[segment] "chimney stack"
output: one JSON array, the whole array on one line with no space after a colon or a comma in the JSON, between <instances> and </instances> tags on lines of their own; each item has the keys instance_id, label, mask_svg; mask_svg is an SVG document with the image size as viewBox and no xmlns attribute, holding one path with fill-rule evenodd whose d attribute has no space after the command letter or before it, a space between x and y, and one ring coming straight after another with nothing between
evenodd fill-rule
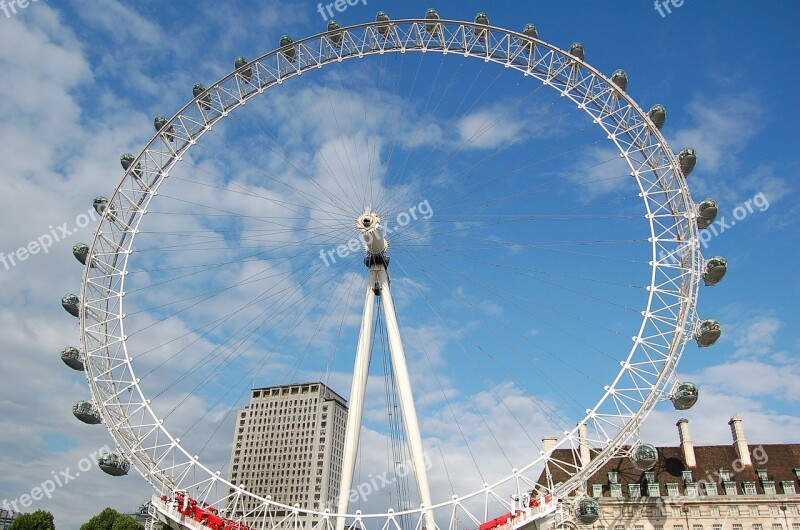
<instances>
[{"instance_id":1,"label":"chimney stack","mask_svg":"<svg viewBox=\"0 0 800 530\"><path fill-rule=\"evenodd\" d=\"M731 428L732 436L737 455L739 459L744 466L752 466L752 463L748 445L744 433L742 424L743 422L741 418L737 416L733 416L729 422Z\"/></svg>"},{"instance_id":2,"label":"chimney stack","mask_svg":"<svg viewBox=\"0 0 800 530\"><path fill-rule=\"evenodd\" d=\"M542 449L545 454L554 448L558 440L558 438L554 436L547 436L542 438Z\"/></svg>"},{"instance_id":3,"label":"chimney stack","mask_svg":"<svg viewBox=\"0 0 800 530\"><path fill-rule=\"evenodd\" d=\"M581 468L585 468L589 464L590 460L590 450L588 438L588 429L586 423L579 424L579 438L580 456Z\"/></svg>"},{"instance_id":4,"label":"chimney stack","mask_svg":"<svg viewBox=\"0 0 800 530\"><path fill-rule=\"evenodd\" d=\"M693 444L690 435L688 420L682 417L676 424L678 426L680 443L685 463L688 468L696 468L697 466Z\"/></svg>"}]
</instances>

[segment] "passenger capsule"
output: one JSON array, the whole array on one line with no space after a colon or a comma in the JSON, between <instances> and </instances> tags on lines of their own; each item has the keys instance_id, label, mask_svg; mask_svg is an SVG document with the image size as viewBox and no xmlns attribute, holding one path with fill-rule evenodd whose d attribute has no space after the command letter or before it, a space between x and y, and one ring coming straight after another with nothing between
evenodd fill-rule
<instances>
[{"instance_id":1,"label":"passenger capsule","mask_svg":"<svg viewBox=\"0 0 800 530\"><path fill-rule=\"evenodd\" d=\"M93 201L93 207L99 215L103 215L108 206L108 199L102 196L97 196Z\"/></svg>"},{"instance_id":2,"label":"passenger capsule","mask_svg":"<svg viewBox=\"0 0 800 530\"><path fill-rule=\"evenodd\" d=\"M658 455L657 450L652 444L642 443L636 446L630 457L631 462L635 468L641 471L645 471L653 468L658 460Z\"/></svg>"},{"instance_id":3,"label":"passenger capsule","mask_svg":"<svg viewBox=\"0 0 800 530\"><path fill-rule=\"evenodd\" d=\"M617 69L612 75L611 81L622 91L625 92L628 84L628 77L626 72L622 69Z\"/></svg>"},{"instance_id":4,"label":"passenger capsule","mask_svg":"<svg viewBox=\"0 0 800 530\"><path fill-rule=\"evenodd\" d=\"M523 34L529 37L534 39L538 38L538 32L537 28L534 24L530 23L529 23L524 26L523 30Z\"/></svg>"},{"instance_id":5,"label":"passenger capsule","mask_svg":"<svg viewBox=\"0 0 800 530\"><path fill-rule=\"evenodd\" d=\"M579 59L579 60L583 60L585 56L585 52L584 47L581 42L575 42L570 46L569 50L569 54Z\"/></svg>"},{"instance_id":6,"label":"passenger capsule","mask_svg":"<svg viewBox=\"0 0 800 530\"><path fill-rule=\"evenodd\" d=\"M487 15L483 12L479 12L476 16L474 21L476 25L484 26L488 26L490 23ZM474 28L474 34L481 42L485 42L488 30L483 28Z\"/></svg>"},{"instance_id":7,"label":"passenger capsule","mask_svg":"<svg viewBox=\"0 0 800 530\"><path fill-rule=\"evenodd\" d=\"M379 11L376 16L376 22L386 23L384 24L379 24L377 27L379 34L384 37L384 38L388 36L390 29L390 24L388 24L390 17L386 11Z\"/></svg>"},{"instance_id":8,"label":"passenger capsule","mask_svg":"<svg viewBox=\"0 0 800 530\"><path fill-rule=\"evenodd\" d=\"M707 229L714 221L718 213L718 203L712 199L705 199L698 205L697 212L697 216L696 220L698 228L703 229Z\"/></svg>"},{"instance_id":9,"label":"passenger capsule","mask_svg":"<svg viewBox=\"0 0 800 530\"><path fill-rule=\"evenodd\" d=\"M120 158L120 162L122 167L126 172L130 168L134 160L134 156L129 153L124 153ZM137 163L137 164L131 174L137 179L141 177L141 165Z\"/></svg>"},{"instance_id":10,"label":"passenger capsule","mask_svg":"<svg viewBox=\"0 0 800 530\"><path fill-rule=\"evenodd\" d=\"M695 339L699 347L707 347L712 345L720 338L722 329L720 322L714 319L708 319L700 322L700 323L695 334Z\"/></svg>"},{"instance_id":11,"label":"passenger capsule","mask_svg":"<svg viewBox=\"0 0 800 530\"><path fill-rule=\"evenodd\" d=\"M424 19L428 20L439 20L440 17L436 9L431 8L426 11ZM425 26L427 32L432 35L435 35L439 33L439 24L433 23L427 23Z\"/></svg>"},{"instance_id":12,"label":"passenger capsule","mask_svg":"<svg viewBox=\"0 0 800 530\"><path fill-rule=\"evenodd\" d=\"M657 104L652 106L648 112L648 116L656 128L660 130L663 126L665 122L666 118L666 109L662 104Z\"/></svg>"},{"instance_id":13,"label":"passenger capsule","mask_svg":"<svg viewBox=\"0 0 800 530\"><path fill-rule=\"evenodd\" d=\"M87 424L93 425L101 423L102 419L99 413L91 402L87 401L79 401L72 407L72 411L75 417L81 421Z\"/></svg>"},{"instance_id":14,"label":"passenger capsule","mask_svg":"<svg viewBox=\"0 0 800 530\"><path fill-rule=\"evenodd\" d=\"M168 121L164 116L159 116L154 117L154 127L157 133L164 131L163 132L164 136L167 140L172 141L174 136L174 129L172 125L165 129L167 125Z\"/></svg>"},{"instance_id":15,"label":"passenger capsule","mask_svg":"<svg viewBox=\"0 0 800 530\"><path fill-rule=\"evenodd\" d=\"M252 67L247 66L248 62L246 58L242 56L240 56L235 59L234 66L243 79L246 83L250 83L252 76Z\"/></svg>"},{"instance_id":16,"label":"passenger capsule","mask_svg":"<svg viewBox=\"0 0 800 530\"><path fill-rule=\"evenodd\" d=\"M585 498L580 500L576 508L576 518L583 524L591 524L595 522L599 519L600 509L598 502L590 498Z\"/></svg>"},{"instance_id":17,"label":"passenger capsule","mask_svg":"<svg viewBox=\"0 0 800 530\"><path fill-rule=\"evenodd\" d=\"M341 29L341 25L334 20L329 20L327 27L327 32L335 32L330 35L329 38L334 45L341 48L343 41L343 33L340 31L336 31Z\"/></svg>"},{"instance_id":18,"label":"passenger capsule","mask_svg":"<svg viewBox=\"0 0 800 530\"><path fill-rule=\"evenodd\" d=\"M197 98L206 91L206 87L202 84L198 83L193 86L193 94L194 98ZM211 100L211 95L207 93L202 97L199 101L200 106L207 109L210 108Z\"/></svg>"},{"instance_id":19,"label":"passenger capsule","mask_svg":"<svg viewBox=\"0 0 800 530\"><path fill-rule=\"evenodd\" d=\"M73 254L78 261L84 265L86 265L86 260L88 255L89 249L88 245L84 243L78 243L73 246Z\"/></svg>"},{"instance_id":20,"label":"passenger capsule","mask_svg":"<svg viewBox=\"0 0 800 530\"><path fill-rule=\"evenodd\" d=\"M685 383L680 383L671 397L672 404L676 410L686 410L694 406L698 399L699 395L699 391L696 385L690 382L683 382Z\"/></svg>"},{"instance_id":21,"label":"passenger capsule","mask_svg":"<svg viewBox=\"0 0 800 530\"><path fill-rule=\"evenodd\" d=\"M727 260L720 256L714 256L707 261L703 275L704 285L711 286L718 284L723 278L727 272Z\"/></svg>"},{"instance_id":22,"label":"passenger capsule","mask_svg":"<svg viewBox=\"0 0 800 530\"><path fill-rule=\"evenodd\" d=\"M63 297L61 302L62 306L68 313L77 318L80 316L80 299L76 295L72 294L68 294Z\"/></svg>"},{"instance_id":23,"label":"passenger capsule","mask_svg":"<svg viewBox=\"0 0 800 530\"><path fill-rule=\"evenodd\" d=\"M118 451L101 455L98 460L98 467L107 474L114 476L126 476L130 468L130 464Z\"/></svg>"},{"instance_id":24,"label":"passenger capsule","mask_svg":"<svg viewBox=\"0 0 800 530\"><path fill-rule=\"evenodd\" d=\"M85 368L80 351L76 348L72 347L68 347L61 351L61 358L64 363L71 368L77 371L84 371Z\"/></svg>"},{"instance_id":25,"label":"passenger capsule","mask_svg":"<svg viewBox=\"0 0 800 530\"><path fill-rule=\"evenodd\" d=\"M693 148L685 148L679 153L678 158L679 163L681 171L684 177L687 177L693 170L696 164L697 159L696 152Z\"/></svg>"},{"instance_id":26,"label":"passenger capsule","mask_svg":"<svg viewBox=\"0 0 800 530\"><path fill-rule=\"evenodd\" d=\"M281 49L282 54L290 61L294 61L297 57L297 50L296 46L293 46L293 39L287 35L283 35L280 39L279 45Z\"/></svg>"}]
</instances>

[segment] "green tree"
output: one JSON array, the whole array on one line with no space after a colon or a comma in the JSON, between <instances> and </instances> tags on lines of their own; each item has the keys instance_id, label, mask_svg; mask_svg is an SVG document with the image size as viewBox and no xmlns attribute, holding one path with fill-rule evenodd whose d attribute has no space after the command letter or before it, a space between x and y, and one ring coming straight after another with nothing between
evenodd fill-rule
<instances>
[{"instance_id":1,"label":"green tree","mask_svg":"<svg viewBox=\"0 0 800 530\"><path fill-rule=\"evenodd\" d=\"M35 512L27 514L23 514L17 517L10 526L9 530L55 530L54 519L53 515L49 512L39 510Z\"/></svg>"},{"instance_id":2,"label":"green tree","mask_svg":"<svg viewBox=\"0 0 800 530\"><path fill-rule=\"evenodd\" d=\"M102 512L95 516L86 523L80 527L80 530L143 530L143 527L127 515L122 514L111 508L105 508Z\"/></svg>"}]
</instances>

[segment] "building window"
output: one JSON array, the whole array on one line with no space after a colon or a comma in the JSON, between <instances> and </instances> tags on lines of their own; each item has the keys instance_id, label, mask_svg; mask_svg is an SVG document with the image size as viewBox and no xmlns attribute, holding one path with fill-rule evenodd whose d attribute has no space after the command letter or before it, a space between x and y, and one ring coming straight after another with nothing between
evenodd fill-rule
<instances>
[{"instance_id":1,"label":"building window","mask_svg":"<svg viewBox=\"0 0 800 530\"><path fill-rule=\"evenodd\" d=\"M686 484L685 489L686 487L685 492L686 496L694 497L698 496L698 492L697 483L691 482L690 482Z\"/></svg>"},{"instance_id":2,"label":"building window","mask_svg":"<svg viewBox=\"0 0 800 530\"><path fill-rule=\"evenodd\" d=\"M690 470L685 470L683 471L682 472L682 477L685 482L690 482L693 480L692 475L692 471Z\"/></svg>"},{"instance_id":3,"label":"building window","mask_svg":"<svg viewBox=\"0 0 800 530\"><path fill-rule=\"evenodd\" d=\"M623 513L623 511L621 507L614 507L613 512L613 516L616 517L622 517Z\"/></svg>"},{"instance_id":4,"label":"building window","mask_svg":"<svg viewBox=\"0 0 800 530\"><path fill-rule=\"evenodd\" d=\"M736 482L728 481L724 483L724 487L725 495L729 495L732 496L737 495L737 493Z\"/></svg>"},{"instance_id":5,"label":"building window","mask_svg":"<svg viewBox=\"0 0 800 530\"><path fill-rule=\"evenodd\" d=\"M752 525L752 530L763 530L763 528L762 524L760 524L756 523Z\"/></svg>"},{"instance_id":6,"label":"building window","mask_svg":"<svg viewBox=\"0 0 800 530\"><path fill-rule=\"evenodd\" d=\"M767 470L765 469L757 469L757 474L759 479L763 481L764 480L768 480Z\"/></svg>"},{"instance_id":7,"label":"building window","mask_svg":"<svg viewBox=\"0 0 800 530\"><path fill-rule=\"evenodd\" d=\"M596 498L601 497L602 495L602 484L592 484L592 496Z\"/></svg>"},{"instance_id":8,"label":"building window","mask_svg":"<svg viewBox=\"0 0 800 530\"><path fill-rule=\"evenodd\" d=\"M629 497L632 498L640 498L641 496L641 488L640 484L629 484Z\"/></svg>"},{"instance_id":9,"label":"building window","mask_svg":"<svg viewBox=\"0 0 800 530\"><path fill-rule=\"evenodd\" d=\"M732 530L743 530L743 525L741 524L736 523L732 524Z\"/></svg>"},{"instance_id":10,"label":"building window","mask_svg":"<svg viewBox=\"0 0 800 530\"><path fill-rule=\"evenodd\" d=\"M648 483L647 488L649 497L659 497L660 495L660 488L658 483Z\"/></svg>"},{"instance_id":11,"label":"building window","mask_svg":"<svg viewBox=\"0 0 800 530\"><path fill-rule=\"evenodd\" d=\"M662 511L661 508L656 506L652 508L652 517L654 518L658 518L663 517Z\"/></svg>"},{"instance_id":12,"label":"building window","mask_svg":"<svg viewBox=\"0 0 800 530\"><path fill-rule=\"evenodd\" d=\"M719 473L720 480L724 482L733 480L732 478L732 474L730 470L720 468Z\"/></svg>"},{"instance_id":13,"label":"building window","mask_svg":"<svg viewBox=\"0 0 800 530\"><path fill-rule=\"evenodd\" d=\"M617 498L622 497L622 491L621 484L616 483L612 483L610 486L611 493L611 497Z\"/></svg>"},{"instance_id":14,"label":"building window","mask_svg":"<svg viewBox=\"0 0 800 530\"><path fill-rule=\"evenodd\" d=\"M681 512L680 508L676 507L672 507L671 510L671 515L673 518L680 517L681 517Z\"/></svg>"},{"instance_id":15,"label":"building window","mask_svg":"<svg viewBox=\"0 0 800 530\"><path fill-rule=\"evenodd\" d=\"M644 530L644 525L635 525L634 528L634 530Z\"/></svg>"},{"instance_id":16,"label":"building window","mask_svg":"<svg viewBox=\"0 0 800 530\"><path fill-rule=\"evenodd\" d=\"M797 480L800 480L800 468L794 468L793 471L795 473Z\"/></svg>"},{"instance_id":17,"label":"building window","mask_svg":"<svg viewBox=\"0 0 800 530\"><path fill-rule=\"evenodd\" d=\"M611 483L617 483L618 481L618 472L614 471L611 471L607 473L608 478L608 482Z\"/></svg>"},{"instance_id":18,"label":"building window","mask_svg":"<svg viewBox=\"0 0 800 530\"><path fill-rule=\"evenodd\" d=\"M722 524L713 524L712 526L712 530L722 530Z\"/></svg>"},{"instance_id":19,"label":"building window","mask_svg":"<svg viewBox=\"0 0 800 530\"><path fill-rule=\"evenodd\" d=\"M756 486L755 482L744 482L744 491L745 495L756 495Z\"/></svg>"},{"instance_id":20,"label":"building window","mask_svg":"<svg viewBox=\"0 0 800 530\"><path fill-rule=\"evenodd\" d=\"M740 516L740 511L738 506L731 506L729 509L729 515L732 516L736 517Z\"/></svg>"},{"instance_id":21,"label":"building window","mask_svg":"<svg viewBox=\"0 0 800 530\"><path fill-rule=\"evenodd\" d=\"M773 523L772 526L772 530L783 530L782 524L780 523Z\"/></svg>"},{"instance_id":22,"label":"building window","mask_svg":"<svg viewBox=\"0 0 800 530\"><path fill-rule=\"evenodd\" d=\"M703 530L703 528L702 524L695 524L692 526L692 530Z\"/></svg>"},{"instance_id":23,"label":"building window","mask_svg":"<svg viewBox=\"0 0 800 530\"><path fill-rule=\"evenodd\" d=\"M701 511L699 506L690 506L690 515L693 517L698 517L701 515Z\"/></svg>"},{"instance_id":24,"label":"building window","mask_svg":"<svg viewBox=\"0 0 800 530\"><path fill-rule=\"evenodd\" d=\"M792 528L792 530L800 530L800 523L793 523Z\"/></svg>"},{"instance_id":25,"label":"building window","mask_svg":"<svg viewBox=\"0 0 800 530\"><path fill-rule=\"evenodd\" d=\"M645 479L648 484L651 483L655 482L655 472L653 471L647 471L643 474L645 475Z\"/></svg>"},{"instance_id":26,"label":"building window","mask_svg":"<svg viewBox=\"0 0 800 530\"><path fill-rule=\"evenodd\" d=\"M673 530L683 530L683 525L673 525Z\"/></svg>"},{"instance_id":27,"label":"building window","mask_svg":"<svg viewBox=\"0 0 800 530\"><path fill-rule=\"evenodd\" d=\"M781 483L784 495L785 494L795 494L795 486L793 481L782 481Z\"/></svg>"},{"instance_id":28,"label":"building window","mask_svg":"<svg viewBox=\"0 0 800 530\"><path fill-rule=\"evenodd\" d=\"M720 517L721 513L720 512L720 508L717 506L712 506L710 510L712 518L713 517Z\"/></svg>"},{"instance_id":29,"label":"building window","mask_svg":"<svg viewBox=\"0 0 800 530\"><path fill-rule=\"evenodd\" d=\"M753 516L758 516L759 514L759 507L757 506L750 506L749 511L750 515Z\"/></svg>"},{"instance_id":30,"label":"building window","mask_svg":"<svg viewBox=\"0 0 800 530\"><path fill-rule=\"evenodd\" d=\"M773 480L765 480L761 483L764 489L764 493L768 495L774 495L776 494L776 490L775 483Z\"/></svg>"},{"instance_id":31,"label":"building window","mask_svg":"<svg viewBox=\"0 0 800 530\"><path fill-rule=\"evenodd\" d=\"M718 486L716 482L705 482L704 485L705 494L708 496L717 496L718 494Z\"/></svg>"},{"instance_id":32,"label":"building window","mask_svg":"<svg viewBox=\"0 0 800 530\"><path fill-rule=\"evenodd\" d=\"M676 483L668 483L666 484L667 490L667 495L670 497L677 497L679 494L678 488L678 484Z\"/></svg>"}]
</instances>

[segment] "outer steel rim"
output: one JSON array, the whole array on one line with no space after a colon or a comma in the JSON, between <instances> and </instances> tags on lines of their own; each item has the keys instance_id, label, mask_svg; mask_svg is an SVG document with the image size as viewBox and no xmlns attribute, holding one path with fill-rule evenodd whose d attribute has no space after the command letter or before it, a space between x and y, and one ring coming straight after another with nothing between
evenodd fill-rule
<instances>
[{"instance_id":1,"label":"outer steel rim","mask_svg":"<svg viewBox=\"0 0 800 530\"><path fill-rule=\"evenodd\" d=\"M252 69L252 79L246 83L241 69L225 76L181 109L141 151L115 190L89 247L96 268L85 267L82 287L81 340L86 356L86 374L93 397L115 442L157 492L168 494L180 488L197 492L197 497L231 489L237 495L251 495L204 466L196 456L188 454L163 426L140 389L126 349L123 305L127 263L141 219L170 170L210 127L247 100L307 70L347 59L391 52L424 52L455 53L499 64L535 78L571 100L604 130L626 161L640 189L651 234L652 270L648 301L638 333L626 360L603 396L583 420L590 430L586 440L599 451L588 465L581 467L579 458L580 428L565 433L553 449L571 449L572 461L555 460L550 450L496 483L429 508L452 506L454 515L465 500L479 496L492 497L492 488L514 480L520 493L532 489L564 499L607 460L621 454L623 445L634 439L646 415L673 389L675 368L696 324L695 307L702 264L695 220L695 208L676 159L660 132L635 102L595 68L548 43L506 29L448 20L435 21L439 31L431 34L424 30L431 20L413 19L391 21L386 39L379 33L387 22L371 22L334 31L342 36L342 46L334 45L325 32L293 43L298 59L290 61L279 48L246 65ZM572 478L559 485L536 486L538 476L526 475L538 463L569 470ZM347 515L358 519L389 518L422 513L417 509L404 512ZM296 514L323 512L282 505L258 498L265 506L294 510ZM487 30L485 43L476 38L474 29ZM466 513L477 523L482 517Z\"/></svg>"}]
</instances>

